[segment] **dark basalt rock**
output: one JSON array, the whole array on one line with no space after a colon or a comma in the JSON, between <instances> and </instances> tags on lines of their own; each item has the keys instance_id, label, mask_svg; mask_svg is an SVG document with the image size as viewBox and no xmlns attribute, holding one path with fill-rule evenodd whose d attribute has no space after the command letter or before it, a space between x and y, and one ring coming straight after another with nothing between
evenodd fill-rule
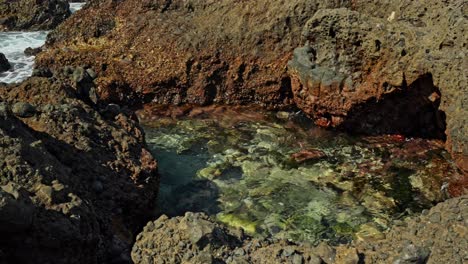
<instances>
[{"instance_id":1,"label":"dark basalt rock","mask_svg":"<svg viewBox=\"0 0 468 264\"><path fill-rule=\"evenodd\" d=\"M0 53L0 73L8 70L12 67L11 66L9 62L3 53Z\"/></svg>"},{"instance_id":2,"label":"dark basalt rock","mask_svg":"<svg viewBox=\"0 0 468 264\"><path fill-rule=\"evenodd\" d=\"M28 0L19 0L15 1L5 0L0 0L0 31L23 30L49 30L54 28L61 23L71 15L69 8L68 0L46 0L42 1Z\"/></svg>"},{"instance_id":3,"label":"dark basalt rock","mask_svg":"<svg viewBox=\"0 0 468 264\"><path fill-rule=\"evenodd\" d=\"M24 54L27 56L35 56L42 51L42 48L41 47L37 48L33 48L29 47L24 50Z\"/></svg>"},{"instance_id":4,"label":"dark basalt rock","mask_svg":"<svg viewBox=\"0 0 468 264\"><path fill-rule=\"evenodd\" d=\"M18 85L0 85L0 246L1 250L0 259L4 258L10 263L107 263L111 260L120 262L129 260L132 236L150 217L158 186L158 178L156 172L156 162L145 148L143 133L130 113L121 110L110 119L100 115L99 111L78 99L77 91L64 81L33 77ZM120 251L116 259L115 250Z\"/></svg>"}]
</instances>

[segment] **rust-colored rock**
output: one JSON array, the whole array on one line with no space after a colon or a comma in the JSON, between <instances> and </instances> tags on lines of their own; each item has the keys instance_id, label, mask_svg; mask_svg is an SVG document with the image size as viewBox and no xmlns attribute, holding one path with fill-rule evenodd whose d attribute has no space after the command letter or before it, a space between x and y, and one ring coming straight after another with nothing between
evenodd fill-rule
<instances>
[{"instance_id":1,"label":"rust-colored rock","mask_svg":"<svg viewBox=\"0 0 468 264\"><path fill-rule=\"evenodd\" d=\"M447 139L447 148L452 154L464 176L468 178L468 149L467 138L468 130L467 121L468 111L466 107L467 95L466 58L462 51L467 42L466 31L463 1L452 1L445 3L438 1L431 1L422 5L416 1L394 1L385 4L386 8L376 7L382 3L376 1L354 1L353 7L356 11L344 8L338 9L320 10L306 23L303 33L305 46L295 49L293 59L288 63L295 103L320 125L342 128L348 131L369 134L402 134L409 136Z\"/></svg>"},{"instance_id":2,"label":"rust-colored rock","mask_svg":"<svg viewBox=\"0 0 468 264\"><path fill-rule=\"evenodd\" d=\"M302 163L308 161L314 160L318 160L323 158L326 157L326 154L322 151L315 149L305 149L291 155L291 158L298 163Z\"/></svg>"},{"instance_id":3,"label":"rust-colored rock","mask_svg":"<svg viewBox=\"0 0 468 264\"><path fill-rule=\"evenodd\" d=\"M68 20L52 33L48 40L47 50L38 56L37 62L42 67L46 66L59 71L66 65L89 65L99 74L96 82L101 99L114 102L122 101L129 103L154 102L164 104L176 104L187 103L203 105L214 103L236 104L241 103L254 103L274 108L284 107L293 104L289 77L286 71L286 65L293 49L299 45L302 25L319 8L330 8L339 6L341 1L306 1L300 0L271 2L266 0L254 1L239 1L233 0L211 1L200 0L186 1L179 0L173 1L158 0L150 1L127 0L123 1L97 1Z\"/></svg>"}]
</instances>

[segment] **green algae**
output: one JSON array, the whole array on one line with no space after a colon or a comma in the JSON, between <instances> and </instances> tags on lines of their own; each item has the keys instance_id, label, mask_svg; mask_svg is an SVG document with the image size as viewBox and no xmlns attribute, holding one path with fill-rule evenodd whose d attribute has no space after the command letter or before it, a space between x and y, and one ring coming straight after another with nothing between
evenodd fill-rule
<instances>
[{"instance_id":1,"label":"green algae","mask_svg":"<svg viewBox=\"0 0 468 264\"><path fill-rule=\"evenodd\" d=\"M163 176L160 199L162 208L177 208L176 212L199 210L215 215L219 221L234 227L238 227L253 235L274 237L314 243L325 240L331 243L345 243L356 237L363 239L380 238L395 217L408 212L416 212L441 199L440 188L444 173L451 169L449 160L441 159L445 152L436 146L429 145L428 152L424 149L428 143L416 140L407 142L393 141L388 138L353 138L342 134L320 131L313 127L296 125L289 120L280 120L266 116L264 120L242 120L233 124L230 115L201 119L162 120L145 129L148 142L154 154L160 161L160 172ZM208 195L204 198L207 191L202 189L196 194L198 199L195 207L187 207L187 203L177 202L191 200L184 188L174 187L174 181L165 179L165 175L177 178L176 174L210 184ZM319 160L299 162L292 158L293 154L305 149L318 149L327 156ZM175 160L178 156L184 159L183 164L164 166L167 161L159 154ZM195 184L201 188L207 188L202 184ZM190 156L195 161L190 163Z\"/></svg>"},{"instance_id":2,"label":"green algae","mask_svg":"<svg viewBox=\"0 0 468 264\"><path fill-rule=\"evenodd\" d=\"M256 223L248 220L248 218L232 214L226 214L220 213L217 215L217 219L221 222L233 227L241 228L248 233L252 234L256 234L257 227Z\"/></svg>"}]
</instances>

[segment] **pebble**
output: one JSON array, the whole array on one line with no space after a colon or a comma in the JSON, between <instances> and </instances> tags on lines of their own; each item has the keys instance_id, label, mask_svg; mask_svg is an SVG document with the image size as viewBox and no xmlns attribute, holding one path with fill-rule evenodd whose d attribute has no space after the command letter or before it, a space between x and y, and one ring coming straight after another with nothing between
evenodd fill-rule
<instances>
[{"instance_id":1,"label":"pebble","mask_svg":"<svg viewBox=\"0 0 468 264\"><path fill-rule=\"evenodd\" d=\"M10 111L9 107L6 103L2 102L0 102L0 116L6 116Z\"/></svg>"},{"instance_id":2,"label":"pebble","mask_svg":"<svg viewBox=\"0 0 468 264\"><path fill-rule=\"evenodd\" d=\"M429 218L429 220L433 223L440 223L441 219L441 214L438 212L431 214Z\"/></svg>"},{"instance_id":3,"label":"pebble","mask_svg":"<svg viewBox=\"0 0 468 264\"><path fill-rule=\"evenodd\" d=\"M303 256L298 254L294 254L292 258L292 263L295 264L303 264L304 262Z\"/></svg>"},{"instance_id":4,"label":"pebble","mask_svg":"<svg viewBox=\"0 0 468 264\"><path fill-rule=\"evenodd\" d=\"M244 256L245 254L245 250L243 248L239 248L234 251L234 255L239 256Z\"/></svg>"},{"instance_id":5,"label":"pebble","mask_svg":"<svg viewBox=\"0 0 468 264\"><path fill-rule=\"evenodd\" d=\"M295 252L294 248L290 247L288 247L284 249L282 255L286 257L288 257L294 254Z\"/></svg>"},{"instance_id":6,"label":"pebble","mask_svg":"<svg viewBox=\"0 0 468 264\"><path fill-rule=\"evenodd\" d=\"M12 108L12 112L17 116L22 118L26 118L34 116L36 112L36 108L32 105L26 102L18 102L14 104Z\"/></svg>"},{"instance_id":7,"label":"pebble","mask_svg":"<svg viewBox=\"0 0 468 264\"><path fill-rule=\"evenodd\" d=\"M87 74L93 79L94 79L98 76L97 75L94 70L90 69L86 69Z\"/></svg>"}]
</instances>

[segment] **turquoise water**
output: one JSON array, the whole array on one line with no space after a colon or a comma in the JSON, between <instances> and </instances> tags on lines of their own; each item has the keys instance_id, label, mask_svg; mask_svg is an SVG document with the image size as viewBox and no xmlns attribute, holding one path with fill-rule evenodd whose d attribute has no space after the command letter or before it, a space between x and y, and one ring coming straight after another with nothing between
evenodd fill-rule
<instances>
[{"instance_id":1,"label":"turquoise water","mask_svg":"<svg viewBox=\"0 0 468 264\"><path fill-rule=\"evenodd\" d=\"M326 131L309 125L296 115L284 113L276 114L272 113L256 114L230 111L224 113L208 114L198 118L175 120L166 117L146 124L145 130L148 143L159 163L159 169L162 176L159 203L161 212L170 215L181 215L187 211L202 211L229 225L242 228L254 236L265 236L315 243L325 240L333 244L346 243L355 238L366 239L377 239L391 225L393 220L409 214L416 213L442 199L443 195L440 190L446 172L454 167L439 142L393 136L355 138L339 133ZM304 158L304 153L312 153L314 157Z\"/></svg>"}]
</instances>

